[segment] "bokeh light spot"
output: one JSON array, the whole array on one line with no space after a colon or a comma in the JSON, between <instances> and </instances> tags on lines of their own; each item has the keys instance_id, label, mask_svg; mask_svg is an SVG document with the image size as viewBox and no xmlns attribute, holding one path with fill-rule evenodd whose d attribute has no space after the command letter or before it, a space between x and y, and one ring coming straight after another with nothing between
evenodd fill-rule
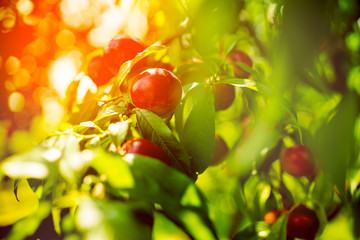
<instances>
[{"instance_id":1,"label":"bokeh light spot","mask_svg":"<svg viewBox=\"0 0 360 240\"><path fill-rule=\"evenodd\" d=\"M20 60L17 57L11 56L6 60L5 65L5 70L8 75L14 75L20 68L21 64Z\"/></svg>"},{"instance_id":2,"label":"bokeh light spot","mask_svg":"<svg viewBox=\"0 0 360 240\"><path fill-rule=\"evenodd\" d=\"M13 92L9 97L8 99L8 103L9 109L13 112L19 112L24 108L25 104L25 99L23 95L21 93L17 92Z\"/></svg>"},{"instance_id":3,"label":"bokeh light spot","mask_svg":"<svg viewBox=\"0 0 360 240\"><path fill-rule=\"evenodd\" d=\"M20 13L24 15L28 15L32 12L34 8L34 4L29 0L21 0L19 1L18 1L16 5L17 9Z\"/></svg>"},{"instance_id":4,"label":"bokeh light spot","mask_svg":"<svg viewBox=\"0 0 360 240\"><path fill-rule=\"evenodd\" d=\"M64 98L65 97L65 93L68 86L72 80L77 74L78 70L75 65L74 60L74 59L68 56L62 56L53 62L50 66L48 75L49 77L50 83L55 90L57 91L60 96L60 97Z\"/></svg>"},{"instance_id":5,"label":"bokeh light spot","mask_svg":"<svg viewBox=\"0 0 360 240\"><path fill-rule=\"evenodd\" d=\"M74 33L71 31L67 29L65 29L63 30L57 34L56 39L56 43L59 47L64 49L75 44L76 39Z\"/></svg>"},{"instance_id":6,"label":"bokeh light spot","mask_svg":"<svg viewBox=\"0 0 360 240\"><path fill-rule=\"evenodd\" d=\"M25 69L21 68L14 76L13 80L16 87L19 88L23 88L29 85L31 81L31 76L29 72Z\"/></svg>"}]
</instances>

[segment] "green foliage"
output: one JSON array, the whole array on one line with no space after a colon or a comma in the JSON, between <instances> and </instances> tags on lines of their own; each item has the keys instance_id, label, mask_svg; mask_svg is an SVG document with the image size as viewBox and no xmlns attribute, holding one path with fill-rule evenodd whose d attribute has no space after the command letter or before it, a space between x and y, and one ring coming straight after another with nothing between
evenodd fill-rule
<instances>
[{"instance_id":1,"label":"green foliage","mask_svg":"<svg viewBox=\"0 0 360 240\"><path fill-rule=\"evenodd\" d=\"M356 240L359 236L360 169L359 70L359 4L354 1L239 1L233 0L164 1L151 20L161 23L161 16L168 17L163 22L165 31L159 28L150 29L146 41L153 44L122 65L118 73L105 85L98 88L96 93L88 91L78 103L78 90L85 73L80 73L68 87L63 104L66 115L60 128L30 150L24 151L23 137L10 141L19 144L19 153L12 155L0 154L5 158L0 163L0 206L0 226L12 226L7 239L47 238L42 229L51 229L55 237L67 239L165 239L171 237L182 239L287 239L287 212L300 203L315 211L320 223L316 239L345 236ZM153 63L171 63L175 68L173 72L182 82L182 100L173 115L163 118L148 110L136 108L129 94L129 86L137 75ZM312 151L316 167L312 176L295 177L284 171L279 160L283 150L296 144L302 144ZM135 138L144 138L158 145L169 158L167 163L139 154L124 154L121 147L126 142ZM235 88L235 100L229 108L215 112L213 88L218 84L228 84ZM223 137L230 150L224 162L217 166L210 166L215 152L215 132ZM241 50L247 53L253 61L252 67L242 62L231 62L226 58L232 50ZM271 224L264 217L271 209L278 209L280 213ZM235 77L234 67L240 67L251 75L245 79Z\"/></svg>"}]
</instances>

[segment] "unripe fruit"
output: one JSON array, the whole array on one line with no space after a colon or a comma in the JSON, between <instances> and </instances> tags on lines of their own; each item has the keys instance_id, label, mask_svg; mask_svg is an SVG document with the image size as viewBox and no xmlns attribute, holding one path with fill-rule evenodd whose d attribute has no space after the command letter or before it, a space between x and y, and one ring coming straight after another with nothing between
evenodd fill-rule
<instances>
[{"instance_id":1,"label":"unripe fruit","mask_svg":"<svg viewBox=\"0 0 360 240\"><path fill-rule=\"evenodd\" d=\"M109 43L104 49L104 60L106 64L113 73L117 74L120 68L123 63L132 59L139 53L145 50L146 47L141 42L126 35L120 34L113 38Z\"/></svg>"},{"instance_id":2,"label":"unripe fruit","mask_svg":"<svg viewBox=\"0 0 360 240\"><path fill-rule=\"evenodd\" d=\"M88 71L88 75L93 81L97 86L103 85L109 82L109 81L114 75L105 64L103 61L103 57L101 56L96 56L90 60L87 70Z\"/></svg>"},{"instance_id":3,"label":"unripe fruit","mask_svg":"<svg viewBox=\"0 0 360 240\"><path fill-rule=\"evenodd\" d=\"M307 176L309 176L313 174L315 170L315 165L313 157L309 149L304 146L300 145L295 145L295 146L288 148L285 149L281 154L280 158L282 169L286 172L296 177Z\"/></svg>"},{"instance_id":4,"label":"unripe fruit","mask_svg":"<svg viewBox=\"0 0 360 240\"><path fill-rule=\"evenodd\" d=\"M313 239L315 236L319 228L320 223L318 218L316 214L313 210L309 209L305 206L301 204L300 204L292 210L289 214L287 222L287 235L291 237L306 239Z\"/></svg>"},{"instance_id":5,"label":"unripe fruit","mask_svg":"<svg viewBox=\"0 0 360 240\"><path fill-rule=\"evenodd\" d=\"M235 98L235 87L229 84L222 83L213 86L214 99L214 103L215 111L219 111L224 110L230 107L232 104Z\"/></svg>"},{"instance_id":6,"label":"unripe fruit","mask_svg":"<svg viewBox=\"0 0 360 240\"><path fill-rule=\"evenodd\" d=\"M250 67L252 67L253 64L251 59L245 52L238 50L234 50L230 52L227 57L227 60L231 62L240 62L245 64L249 66ZM236 77L241 78L248 78L250 75L250 73L246 71L239 66L235 64L234 65L234 72Z\"/></svg>"},{"instance_id":7,"label":"unripe fruit","mask_svg":"<svg viewBox=\"0 0 360 240\"><path fill-rule=\"evenodd\" d=\"M122 155L129 154L129 153L142 155L145 156L157 159L167 164L169 162L167 154L156 144L148 140L144 139L134 139L129 141L123 144L118 152Z\"/></svg>"},{"instance_id":8,"label":"unripe fruit","mask_svg":"<svg viewBox=\"0 0 360 240\"><path fill-rule=\"evenodd\" d=\"M279 209L275 208L270 210L265 214L264 219L264 221L271 225L274 224L281 215L281 211Z\"/></svg>"},{"instance_id":9,"label":"unripe fruit","mask_svg":"<svg viewBox=\"0 0 360 240\"><path fill-rule=\"evenodd\" d=\"M229 151L229 149L226 143L222 137L220 135L216 134L215 135L215 150L214 155L211 162L210 161L210 166L215 166L219 164L225 160L227 155Z\"/></svg>"},{"instance_id":10,"label":"unripe fruit","mask_svg":"<svg viewBox=\"0 0 360 240\"><path fill-rule=\"evenodd\" d=\"M130 89L130 93L133 103L136 107L149 110L153 112L161 117L165 117L170 115L173 113L180 102L182 95L182 88L180 80L172 73L166 69L158 68L152 68L144 71L137 76L132 83Z\"/></svg>"}]
</instances>

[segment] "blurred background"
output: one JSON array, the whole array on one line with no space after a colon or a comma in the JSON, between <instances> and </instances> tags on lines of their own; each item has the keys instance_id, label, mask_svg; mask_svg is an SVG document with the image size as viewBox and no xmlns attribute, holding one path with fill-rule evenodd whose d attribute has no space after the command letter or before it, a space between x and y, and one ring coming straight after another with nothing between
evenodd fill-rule
<instances>
[{"instance_id":1,"label":"blurred background","mask_svg":"<svg viewBox=\"0 0 360 240\"><path fill-rule=\"evenodd\" d=\"M0 124L0 157L2 158L13 153L20 152L30 149L50 132L56 130L64 116L64 110L61 104L67 87L72 80L81 70L87 54L98 48L103 48L118 32L123 32L135 37L152 43L157 36L151 27L161 28L163 36L177 30L174 25L168 24L164 27L165 19L169 24L169 18L164 11L158 11L162 1L108 0L46 0L42 1L34 0L1 0L0 5ZM156 13L152 16L149 12Z\"/></svg>"}]
</instances>

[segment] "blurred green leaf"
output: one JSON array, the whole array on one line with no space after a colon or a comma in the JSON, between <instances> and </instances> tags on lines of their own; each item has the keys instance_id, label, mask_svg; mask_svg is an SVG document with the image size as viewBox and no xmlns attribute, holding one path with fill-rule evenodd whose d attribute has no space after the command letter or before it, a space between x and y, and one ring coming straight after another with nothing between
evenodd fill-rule
<instances>
[{"instance_id":1,"label":"blurred green leaf","mask_svg":"<svg viewBox=\"0 0 360 240\"><path fill-rule=\"evenodd\" d=\"M123 161L121 156L119 154L115 154L107 153L103 151L99 151L92 160L90 164L96 171L106 176L108 182L113 188L118 189L129 189L134 187L134 180L129 168L127 164Z\"/></svg>"},{"instance_id":2,"label":"blurred green leaf","mask_svg":"<svg viewBox=\"0 0 360 240\"><path fill-rule=\"evenodd\" d=\"M196 102L185 123L181 140L188 152L191 157L190 161L191 167L193 173L202 173L209 165L214 154L215 144L215 123L214 96L212 92L208 92L205 88L201 86L197 86L192 90L199 91L199 94Z\"/></svg>"},{"instance_id":3,"label":"blurred green leaf","mask_svg":"<svg viewBox=\"0 0 360 240\"><path fill-rule=\"evenodd\" d=\"M285 214L283 215L277 219L276 223L272 226L270 233L267 238L267 240L286 240L287 238L286 230L286 226L288 215L289 214Z\"/></svg>"},{"instance_id":4,"label":"blurred green leaf","mask_svg":"<svg viewBox=\"0 0 360 240\"><path fill-rule=\"evenodd\" d=\"M130 202L126 202L107 200L101 201L88 198L83 198L79 200L79 206L75 216L76 221L76 225L84 234L86 239L90 239L94 238L114 240L141 239L151 239L152 233L153 215L151 206L143 202L138 202L134 201Z\"/></svg>"},{"instance_id":5,"label":"blurred green leaf","mask_svg":"<svg viewBox=\"0 0 360 240\"><path fill-rule=\"evenodd\" d=\"M122 121L116 123L110 124L108 128L110 132L110 137L111 135L112 139L116 146L118 146L123 143L125 139L129 129L129 121Z\"/></svg>"},{"instance_id":6,"label":"blurred green leaf","mask_svg":"<svg viewBox=\"0 0 360 240\"><path fill-rule=\"evenodd\" d=\"M169 128L160 117L150 111L143 109L141 109L136 112L138 126L141 133L145 138L152 141L157 144L166 152L169 157L171 161L170 165L179 170L185 173L190 176L191 174L189 162L189 157L185 149L174 136Z\"/></svg>"},{"instance_id":7,"label":"blurred green leaf","mask_svg":"<svg viewBox=\"0 0 360 240\"><path fill-rule=\"evenodd\" d=\"M337 113L321 131L315 144L315 150L321 166L325 174L339 190L343 200L346 200L345 187L345 181L346 171L352 147L354 146L354 132L353 130L356 117L358 114L357 98L353 93L347 93L339 104Z\"/></svg>"},{"instance_id":8,"label":"blurred green leaf","mask_svg":"<svg viewBox=\"0 0 360 240\"><path fill-rule=\"evenodd\" d=\"M133 198L145 200L157 203L161 206L164 214L178 225L195 239L217 239L215 229L210 220L207 205L205 198L195 185L192 180L182 173L171 168L158 160L134 154L127 154L124 158L129 164L135 183L134 187L130 192Z\"/></svg>"}]
</instances>

